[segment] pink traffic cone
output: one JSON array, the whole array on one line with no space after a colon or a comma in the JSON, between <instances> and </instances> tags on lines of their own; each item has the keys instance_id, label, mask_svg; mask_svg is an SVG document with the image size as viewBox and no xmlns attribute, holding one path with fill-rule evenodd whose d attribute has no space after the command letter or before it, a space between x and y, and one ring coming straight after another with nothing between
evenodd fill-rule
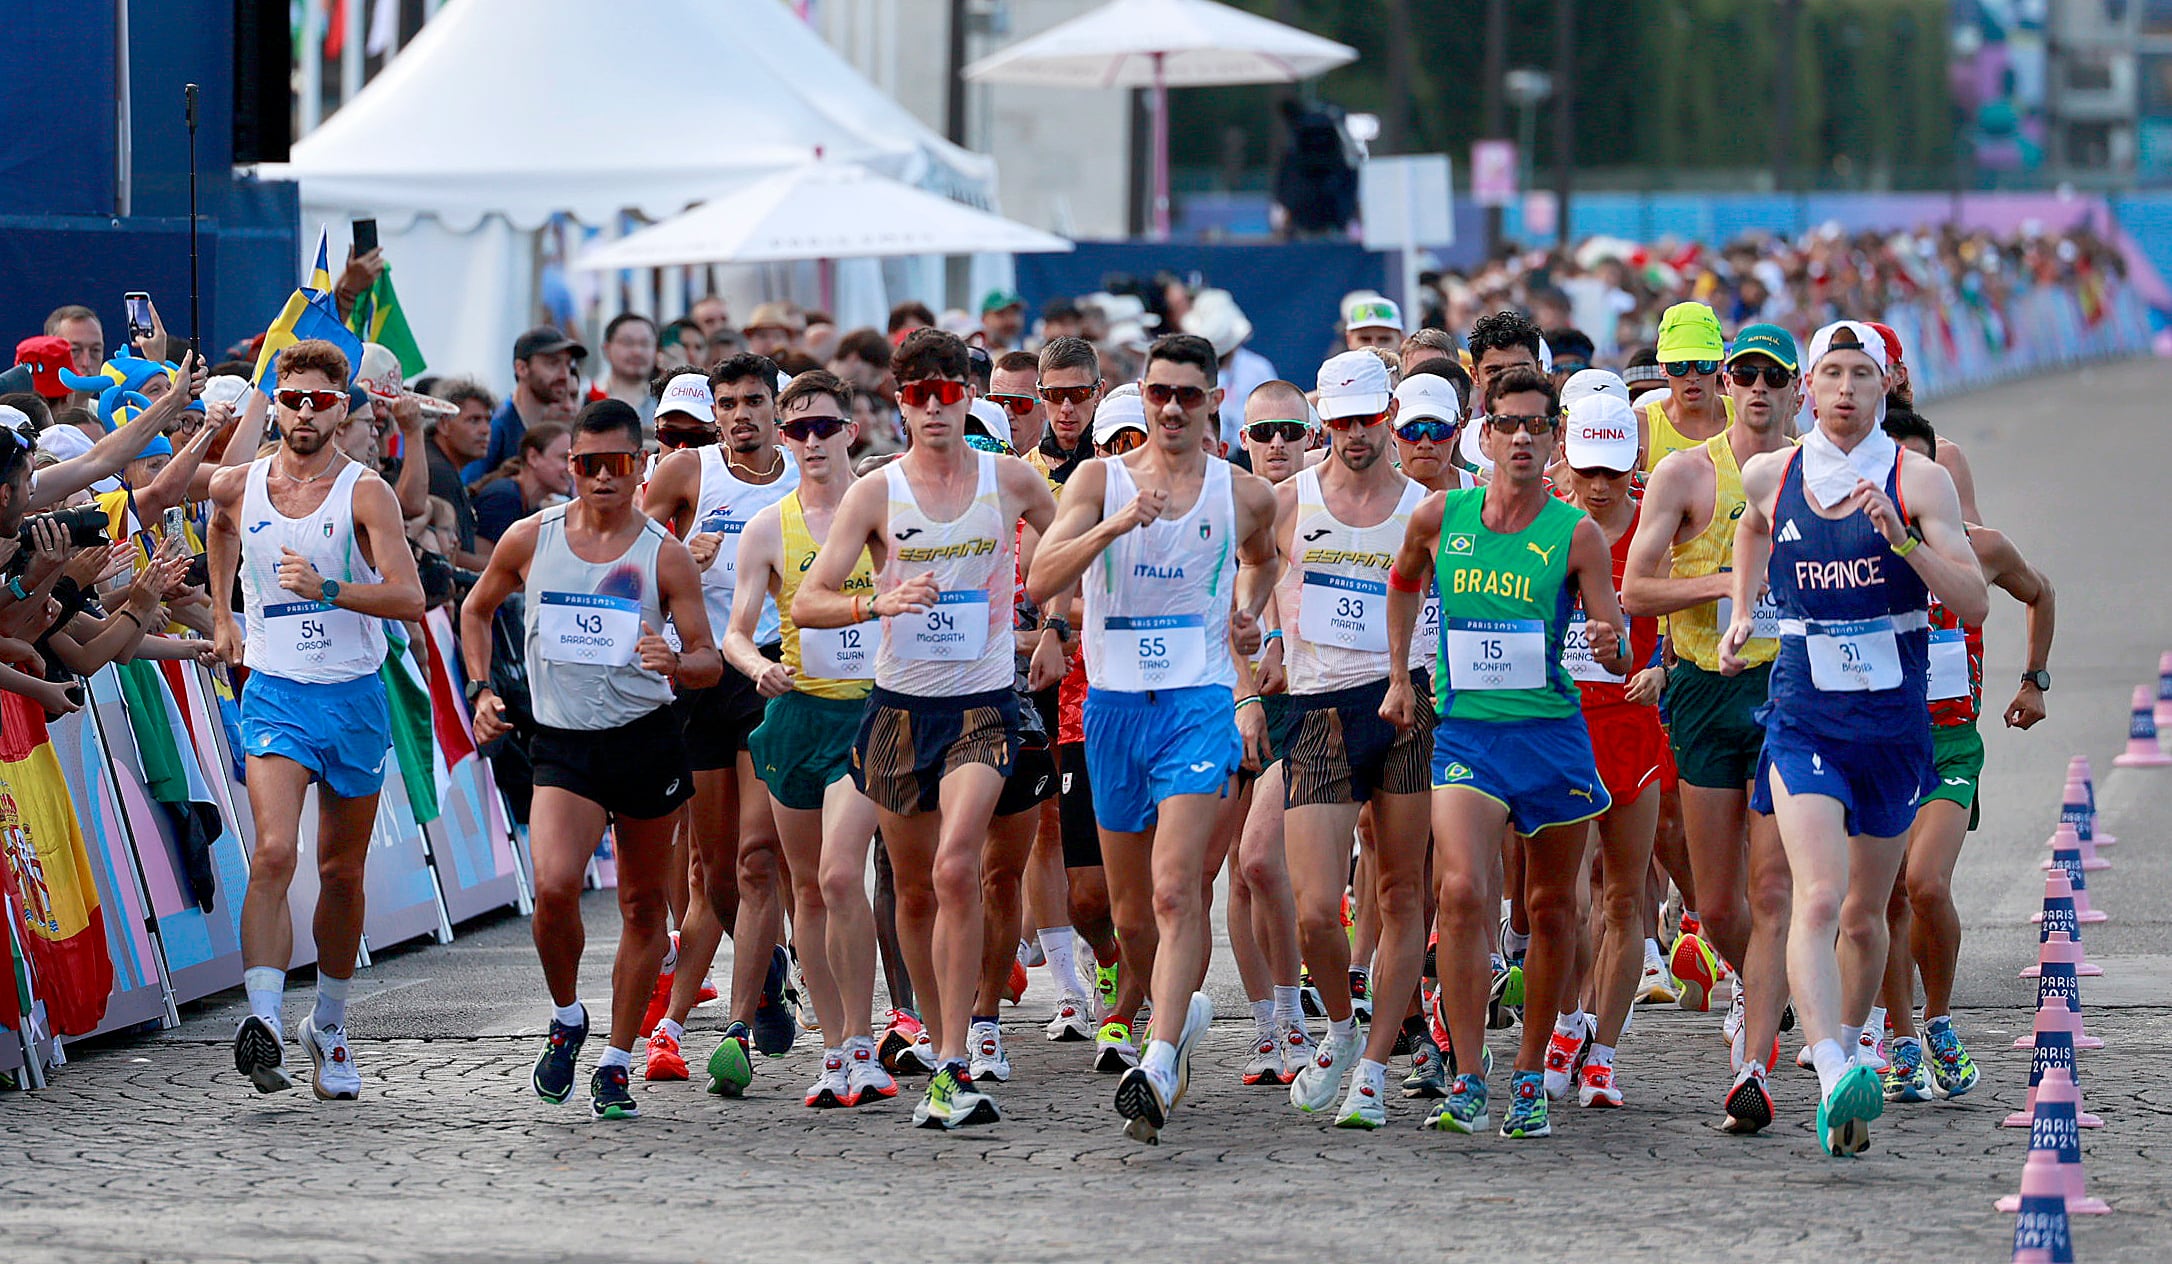
<instances>
[{"instance_id":1,"label":"pink traffic cone","mask_svg":"<svg viewBox=\"0 0 2172 1264\"><path fill-rule=\"evenodd\" d=\"M2080 940L2063 931L2054 930L2040 934L2040 962L2021 970L2017 977L2023 979L2040 978L2047 969L2065 968L2078 977L2097 977L2103 974L2101 967L2087 961Z\"/></svg>"},{"instance_id":2,"label":"pink traffic cone","mask_svg":"<svg viewBox=\"0 0 2172 1264\"><path fill-rule=\"evenodd\" d=\"M2116 846L2117 838L2103 831L2098 816L2098 810L2094 792L2093 777L2088 759L2084 754L2070 757L2069 772L2070 779L2078 773L2087 799L2088 819L2091 834L2099 847Z\"/></svg>"},{"instance_id":3,"label":"pink traffic cone","mask_svg":"<svg viewBox=\"0 0 2172 1264\"><path fill-rule=\"evenodd\" d=\"M2075 1260L2065 1194L2065 1178L2060 1175L2058 1160L2054 1152L2031 1150L2025 1165L2016 1206L2017 1215L2012 1260L2015 1264L2071 1264Z\"/></svg>"},{"instance_id":4,"label":"pink traffic cone","mask_svg":"<svg viewBox=\"0 0 2172 1264\"><path fill-rule=\"evenodd\" d=\"M2064 867L2056 867L2047 872L2045 880L2045 895L2041 911L2031 914L2028 920L2041 926L2040 943L2053 931L2065 931L2071 937L2080 934L2073 888L2069 874Z\"/></svg>"},{"instance_id":5,"label":"pink traffic cone","mask_svg":"<svg viewBox=\"0 0 2172 1264\"><path fill-rule=\"evenodd\" d=\"M2030 1134L2030 1159L2040 1151L2049 1151L2055 1156L2067 1214L2107 1214L2111 1209L2103 1200L2087 1197L2076 1115L2078 1099L2071 1077L2061 1069L2047 1070L2038 1093ZM2018 1212L2023 1197L2015 1195L1997 1199L1997 1210L2010 1213Z\"/></svg>"},{"instance_id":6,"label":"pink traffic cone","mask_svg":"<svg viewBox=\"0 0 2172 1264\"><path fill-rule=\"evenodd\" d=\"M2075 1050L2104 1048L2102 1039L2086 1035L2078 1003L2078 983L2072 976L2053 975L2039 980L2037 1010L2042 1011L2048 1008L2053 1011L2052 1018L2071 1037ZM2011 1047L2015 1049L2032 1049L2037 1042L2032 1024L2032 1030L2017 1038Z\"/></svg>"},{"instance_id":7,"label":"pink traffic cone","mask_svg":"<svg viewBox=\"0 0 2172 1264\"><path fill-rule=\"evenodd\" d=\"M2152 688L2145 685L2134 688L2130 721L2130 734L2126 751L2114 759L2115 765L2122 767L2161 767L2172 763L2172 759L2160 750L2154 714L2156 702Z\"/></svg>"},{"instance_id":8,"label":"pink traffic cone","mask_svg":"<svg viewBox=\"0 0 2172 1264\"><path fill-rule=\"evenodd\" d=\"M2072 890L2076 921L2084 924L2109 921L2108 913L2093 909L2088 898L2086 876L2081 854L2077 846L2072 846L2073 839L2069 836L2066 841L2069 845L2054 850L2049 868L2064 870Z\"/></svg>"},{"instance_id":9,"label":"pink traffic cone","mask_svg":"<svg viewBox=\"0 0 2172 1264\"><path fill-rule=\"evenodd\" d=\"M2053 853L2053 858L2040 863L2040 868L2048 870L2058 863L2056 858L2062 848L2078 852L2083 869L2091 873L2112 867L2111 862L2096 855L2093 839L2084 841L2074 823L2062 820L2051 837L2047 841L2047 846Z\"/></svg>"},{"instance_id":10,"label":"pink traffic cone","mask_svg":"<svg viewBox=\"0 0 2172 1264\"><path fill-rule=\"evenodd\" d=\"M2105 845L2104 841L2097 833L2092 790L2080 775L2070 768L2063 793L2059 816L2060 822L2072 826L2080 840L2090 849ZM2056 832L2046 846L2052 846L2057 837Z\"/></svg>"},{"instance_id":11,"label":"pink traffic cone","mask_svg":"<svg viewBox=\"0 0 2172 1264\"><path fill-rule=\"evenodd\" d=\"M2172 721L2172 651L2160 653L2159 673L2153 712L2153 717L2160 729Z\"/></svg>"},{"instance_id":12,"label":"pink traffic cone","mask_svg":"<svg viewBox=\"0 0 2172 1264\"><path fill-rule=\"evenodd\" d=\"M2071 1029L2073 1025L2071 1012L2061 1013L2057 1006L2037 1011L2034 1024L2035 1042L2032 1052L2027 1096L2024 1108L2001 1120L2001 1127L2028 1127L2032 1124L2043 1075L2053 1069L2065 1069L2073 1078L2076 1095L2076 1121L2081 1128L2098 1128L2104 1126L2101 1118L2086 1113L2081 1106L2078 1068Z\"/></svg>"}]
</instances>

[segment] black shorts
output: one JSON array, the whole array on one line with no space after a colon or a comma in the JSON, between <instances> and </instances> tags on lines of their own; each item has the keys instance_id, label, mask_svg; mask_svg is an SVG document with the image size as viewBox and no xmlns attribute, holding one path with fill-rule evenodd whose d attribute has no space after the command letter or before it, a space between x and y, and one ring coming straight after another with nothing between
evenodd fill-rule
<instances>
[{"instance_id":1,"label":"black shorts","mask_svg":"<svg viewBox=\"0 0 2172 1264\"><path fill-rule=\"evenodd\" d=\"M534 785L559 788L601 805L610 815L637 820L652 820L668 816L693 796L692 771L678 721L666 705L619 727L602 730L566 730L537 725L530 745Z\"/></svg>"},{"instance_id":2,"label":"black shorts","mask_svg":"<svg viewBox=\"0 0 2172 1264\"><path fill-rule=\"evenodd\" d=\"M876 686L870 695L854 745L851 770L857 786L880 808L905 816L938 810L941 779L955 769L971 763L985 764L1007 778L1013 771L1019 749L1019 698L1010 688L957 696L905 695Z\"/></svg>"},{"instance_id":3,"label":"black shorts","mask_svg":"<svg viewBox=\"0 0 2172 1264\"><path fill-rule=\"evenodd\" d=\"M1103 863L1083 743L1069 743L1059 747L1059 817L1064 864L1067 869L1100 867Z\"/></svg>"},{"instance_id":4,"label":"black shorts","mask_svg":"<svg viewBox=\"0 0 2172 1264\"><path fill-rule=\"evenodd\" d=\"M1004 788L995 805L993 817L1006 817L1033 810L1057 794L1057 775L1053 749L1045 744L1034 744L1030 737L1018 750Z\"/></svg>"},{"instance_id":5,"label":"black shorts","mask_svg":"<svg viewBox=\"0 0 2172 1264\"><path fill-rule=\"evenodd\" d=\"M679 692L671 706L682 725L687 753L693 769L701 771L735 768L737 754L748 749L748 739L765 717L767 703L753 682L727 663L717 686ZM773 644L761 647L761 653L775 662L781 658L781 645Z\"/></svg>"},{"instance_id":6,"label":"black shorts","mask_svg":"<svg viewBox=\"0 0 2172 1264\"><path fill-rule=\"evenodd\" d=\"M1432 728L1435 722L1432 696L1426 673L1412 672L1412 684L1417 707L1416 721L1409 730L1399 730L1377 714L1387 691L1387 679L1328 692L1292 696L1293 724L1285 761L1285 807L1366 802L1372 793L1423 794L1431 789Z\"/></svg>"}]
</instances>

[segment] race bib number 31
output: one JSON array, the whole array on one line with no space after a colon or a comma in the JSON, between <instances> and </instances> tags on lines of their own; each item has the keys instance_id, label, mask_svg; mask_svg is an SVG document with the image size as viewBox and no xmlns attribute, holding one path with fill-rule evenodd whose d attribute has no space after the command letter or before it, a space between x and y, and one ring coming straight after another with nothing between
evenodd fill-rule
<instances>
[{"instance_id":1,"label":"race bib number 31","mask_svg":"<svg viewBox=\"0 0 2172 1264\"><path fill-rule=\"evenodd\" d=\"M1099 664L1111 690L1133 692L1180 687L1201 682L1206 666L1204 623L1202 615L1160 616L1108 617L1104 624L1106 662Z\"/></svg>"},{"instance_id":2,"label":"race bib number 31","mask_svg":"<svg viewBox=\"0 0 2172 1264\"><path fill-rule=\"evenodd\" d=\"M1897 688L1902 680L1897 641L1890 619L1881 617L1856 621L1805 624L1805 644L1814 686L1824 692L1876 691Z\"/></svg>"},{"instance_id":3,"label":"race bib number 31","mask_svg":"<svg viewBox=\"0 0 2172 1264\"><path fill-rule=\"evenodd\" d=\"M986 591L942 591L935 606L923 612L894 615L889 618L888 630L900 659L916 661L977 661L986 645L991 606Z\"/></svg>"},{"instance_id":4,"label":"race bib number 31","mask_svg":"<svg viewBox=\"0 0 2172 1264\"><path fill-rule=\"evenodd\" d=\"M550 661L607 666L627 666L635 662L641 622L641 603L635 598L579 593L543 592L540 599L538 618L538 653Z\"/></svg>"},{"instance_id":5,"label":"race bib number 31","mask_svg":"<svg viewBox=\"0 0 2172 1264\"><path fill-rule=\"evenodd\" d=\"M1451 687L1457 690L1542 689L1546 682L1545 626L1538 620L1482 620L1450 618L1444 628L1444 654L1449 665Z\"/></svg>"},{"instance_id":6,"label":"race bib number 31","mask_svg":"<svg viewBox=\"0 0 2172 1264\"><path fill-rule=\"evenodd\" d=\"M1334 646L1359 652L1386 653L1388 646L1385 615L1386 585L1382 582L1308 571L1304 574L1298 631L1303 638L1314 645Z\"/></svg>"}]
</instances>

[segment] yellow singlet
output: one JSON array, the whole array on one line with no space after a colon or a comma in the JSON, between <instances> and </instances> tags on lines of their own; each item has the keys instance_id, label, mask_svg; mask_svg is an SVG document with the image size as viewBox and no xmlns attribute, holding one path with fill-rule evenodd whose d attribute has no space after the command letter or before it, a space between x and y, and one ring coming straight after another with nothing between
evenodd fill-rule
<instances>
[{"instance_id":1,"label":"yellow singlet","mask_svg":"<svg viewBox=\"0 0 2172 1264\"><path fill-rule=\"evenodd\" d=\"M1725 432L1702 442L1715 471L1714 504L1710 522L1696 537L1672 547L1672 576L1679 578L1703 576L1730 569L1737 526L1746 505L1740 470ZM1709 671L1718 671L1717 644L1719 633L1716 602L1683 609L1668 616L1668 632L1677 656ZM1769 662L1777 655L1777 639L1754 638L1746 643L1740 657L1752 665Z\"/></svg>"},{"instance_id":2,"label":"yellow singlet","mask_svg":"<svg viewBox=\"0 0 2172 1264\"><path fill-rule=\"evenodd\" d=\"M1659 400L1645 406L1645 437L1646 447L1645 468L1647 472L1656 467L1661 459L1673 452L1693 448L1706 441L1687 437L1677 430ZM1736 418L1732 397L1722 395L1726 422L1730 427Z\"/></svg>"},{"instance_id":3,"label":"yellow singlet","mask_svg":"<svg viewBox=\"0 0 2172 1264\"><path fill-rule=\"evenodd\" d=\"M821 548L809 530L797 490L780 501L782 547L780 592L777 599L783 662L794 670L795 690L817 697L835 699L859 699L869 695L873 679L829 679L805 676L802 667L800 633L789 612L798 587ZM847 596L862 594L872 597L874 592L871 557L864 548L842 590Z\"/></svg>"}]
</instances>

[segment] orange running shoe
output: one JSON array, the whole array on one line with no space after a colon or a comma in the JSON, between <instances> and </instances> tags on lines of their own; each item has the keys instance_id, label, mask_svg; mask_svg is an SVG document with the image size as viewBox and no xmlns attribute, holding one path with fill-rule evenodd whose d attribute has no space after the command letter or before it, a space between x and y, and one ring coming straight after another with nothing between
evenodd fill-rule
<instances>
[{"instance_id":1,"label":"orange running shoe","mask_svg":"<svg viewBox=\"0 0 2172 1264\"><path fill-rule=\"evenodd\" d=\"M647 1039L645 1081L684 1081L689 1079L688 1067L682 1055L680 1042L658 1029L650 1033Z\"/></svg>"},{"instance_id":2,"label":"orange running shoe","mask_svg":"<svg viewBox=\"0 0 2172 1264\"><path fill-rule=\"evenodd\" d=\"M668 1014L672 995L675 972L664 972L659 974L641 1024L640 1033L644 1036L651 1034Z\"/></svg>"},{"instance_id":3,"label":"orange running shoe","mask_svg":"<svg viewBox=\"0 0 2172 1264\"><path fill-rule=\"evenodd\" d=\"M1025 965L1014 958L1003 992L1004 999L1015 1006L1019 1004L1029 985L1029 976Z\"/></svg>"},{"instance_id":4,"label":"orange running shoe","mask_svg":"<svg viewBox=\"0 0 2172 1264\"><path fill-rule=\"evenodd\" d=\"M1670 956L1670 971L1683 986L1676 1002L1681 1009L1698 1012L1709 1012L1712 994L1720 978L1717 956L1701 936L1693 933L1685 933L1677 939Z\"/></svg>"}]
</instances>

